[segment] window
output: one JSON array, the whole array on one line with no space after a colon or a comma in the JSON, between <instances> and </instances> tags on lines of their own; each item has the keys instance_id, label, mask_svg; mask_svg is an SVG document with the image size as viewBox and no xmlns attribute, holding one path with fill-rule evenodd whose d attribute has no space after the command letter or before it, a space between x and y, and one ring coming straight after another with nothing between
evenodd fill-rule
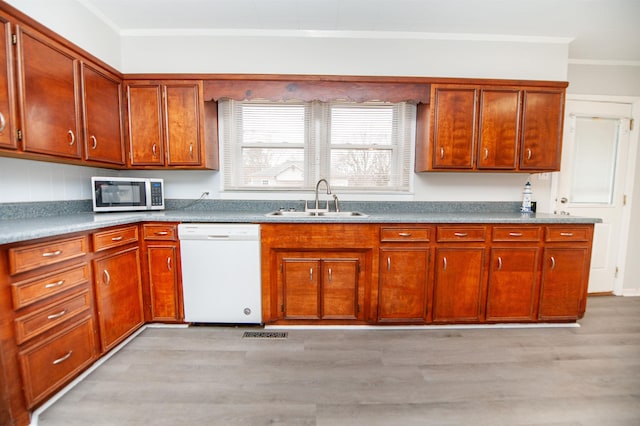
<instances>
[{"instance_id":1,"label":"window","mask_svg":"<svg viewBox=\"0 0 640 426\"><path fill-rule=\"evenodd\" d=\"M364 191L405 192L409 190L409 179L411 172L413 141L415 137L415 106L407 103L290 102L243 101L224 100L220 102L223 150L224 190L311 190L319 178L327 178L334 189Z\"/></svg>"}]
</instances>

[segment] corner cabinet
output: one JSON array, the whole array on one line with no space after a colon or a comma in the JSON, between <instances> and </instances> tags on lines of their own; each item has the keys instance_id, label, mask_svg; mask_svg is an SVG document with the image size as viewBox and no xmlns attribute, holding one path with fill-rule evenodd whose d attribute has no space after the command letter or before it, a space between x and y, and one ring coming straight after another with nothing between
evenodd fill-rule
<instances>
[{"instance_id":1,"label":"corner cabinet","mask_svg":"<svg viewBox=\"0 0 640 426\"><path fill-rule=\"evenodd\" d=\"M211 169L217 167L213 159L217 154L217 145L207 144L208 139L205 134L205 104L203 100L203 81L182 80L170 81L138 80L130 80L125 82L127 102L127 111L129 159L129 166L135 168L174 168ZM217 132L217 127L207 133Z\"/></svg>"},{"instance_id":2,"label":"corner cabinet","mask_svg":"<svg viewBox=\"0 0 640 426\"><path fill-rule=\"evenodd\" d=\"M431 86L431 104L419 104L417 113L416 172L435 171L500 171L525 172L558 171L560 166L565 90L567 84L563 83L553 87L544 87L485 85L437 84Z\"/></svg>"}]
</instances>

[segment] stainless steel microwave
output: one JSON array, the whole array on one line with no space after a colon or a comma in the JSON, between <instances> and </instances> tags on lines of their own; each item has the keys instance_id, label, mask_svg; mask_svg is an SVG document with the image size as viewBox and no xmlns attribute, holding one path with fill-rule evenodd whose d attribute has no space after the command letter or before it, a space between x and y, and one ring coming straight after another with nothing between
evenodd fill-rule
<instances>
[{"instance_id":1,"label":"stainless steel microwave","mask_svg":"<svg viewBox=\"0 0 640 426\"><path fill-rule=\"evenodd\" d=\"M164 188L163 179L147 178L94 177L91 178L92 190L93 212L100 212L134 211L151 210L162 210L165 208L164 199Z\"/></svg>"}]
</instances>

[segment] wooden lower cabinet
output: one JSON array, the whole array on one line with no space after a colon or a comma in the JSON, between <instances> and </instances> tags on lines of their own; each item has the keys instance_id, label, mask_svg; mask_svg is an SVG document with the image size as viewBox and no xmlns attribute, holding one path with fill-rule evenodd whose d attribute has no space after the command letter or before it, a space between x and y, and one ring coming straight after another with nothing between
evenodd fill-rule
<instances>
[{"instance_id":1,"label":"wooden lower cabinet","mask_svg":"<svg viewBox=\"0 0 640 426\"><path fill-rule=\"evenodd\" d=\"M280 302L283 320L356 320L361 318L360 297L360 273L363 260L362 255L358 253L340 254L339 258L327 253L314 253L310 254L294 253L283 253L279 255L280 272L279 282L281 289L281 298Z\"/></svg>"},{"instance_id":2,"label":"wooden lower cabinet","mask_svg":"<svg viewBox=\"0 0 640 426\"><path fill-rule=\"evenodd\" d=\"M84 369L94 361L97 355L94 334L93 317L87 316L42 341L26 347L18 355L23 378L24 390L29 409L39 403Z\"/></svg>"},{"instance_id":3,"label":"wooden lower cabinet","mask_svg":"<svg viewBox=\"0 0 640 426\"><path fill-rule=\"evenodd\" d=\"M448 323L473 322L480 322L483 314L484 290L484 278L485 247L448 248L436 248L435 263L435 274L432 317L434 322Z\"/></svg>"},{"instance_id":4,"label":"wooden lower cabinet","mask_svg":"<svg viewBox=\"0 0 640 426\"><path fill-rule=\"evenodd\" d=\"M586 247L582 248L545 248L543 260L539 310L538 319L543 320L576 320L582 317L584 313L583 302L586 296L586 286L588 282L588 278L590 259L590 249Z\"/></svg>"},{"instance_id":5,"label":"wooden lower cabinet","mask_svg":"<svg viewBox=\"0 0 640 426\"><path fill-rule=\"evenodd\" d=\"M143 223L144 253L146 262L142 264L145 276L145 281L143 291L143 296L145 307L145 317L146 321L171 322L182 322L184 317L182 297L180 250L177 235L177 224L173 223Z\"/></svg>"},{"instance_id":6,"label":"wooden lower cabinet","mask_svg":"<svg viewBox=\"0 0 640 426\"><path fill-rule=\"evenodd\" d=\"M534 321L536 318L539 287L538 280L539 255L540 249L536 247L501 247L492 249L489 270L489 278L487 292L486 320L492 322L507 322Z\"/></svg>"},{"instance_id":7,"label":"wooden lower cabinet","mask_svg":"<svg viewBox=\"0 0 640 426\"><path fill-rule=\"evenodd\" d=\"M427 315L427 289L430 251L429 247L403 248L389 247L380 249L380 269L378 295L378 323L424 323Z\"/></svg>"},{"instance_id":8,"label":"wooden lower cabinet","mask_svg":"<svg viewBox=\"0 0 640 426\"><path fill-rule=\"evenodd\" d=\"M94 280L96 293L97 309L101 343L103 352L111 349L144 323L142 307L140 261L139 247L135 246L99 258L94 260Z\"/></svg>"}]
</instances>

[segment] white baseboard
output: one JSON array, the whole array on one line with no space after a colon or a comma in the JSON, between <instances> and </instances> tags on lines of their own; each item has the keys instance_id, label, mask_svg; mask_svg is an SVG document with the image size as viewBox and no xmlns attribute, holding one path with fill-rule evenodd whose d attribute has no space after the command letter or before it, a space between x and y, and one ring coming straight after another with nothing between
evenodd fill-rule
<instances>
[{"instance_id":1,"label":"white baseboard","mask_svg":"<svg viewBox=\"0 0 640 426\"><path fill-rule=\"evenodd\" d=\"M621 295L627 297L640 297L640 288L634 288L630 289L622 289Z\"/></svg>"}]
</instances>

